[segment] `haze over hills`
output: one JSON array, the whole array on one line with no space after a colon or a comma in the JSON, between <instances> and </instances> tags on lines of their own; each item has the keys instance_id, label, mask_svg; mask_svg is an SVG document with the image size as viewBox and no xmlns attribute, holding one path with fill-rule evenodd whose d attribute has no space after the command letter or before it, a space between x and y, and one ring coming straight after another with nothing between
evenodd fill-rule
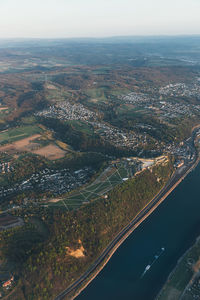
<instances>
[{"instance_id":1,"label":"haze over hills","mask_svg":"<svg viewBox=\"0 0 200 300\"><path fill-rule=\"evenodd\" d=\"M152 199L170 180L174 171L178 178L193 165L198 157L193 143L198 130L190 140L192 129L199 124L200 110L200 36L170 36L128 37L65 39L0 39L0 208L2 212L0 216L0 280L2 297L11 294L10 299L52 299L76 281L87 270L114 238Z\"/></svg>"}]
</instances>

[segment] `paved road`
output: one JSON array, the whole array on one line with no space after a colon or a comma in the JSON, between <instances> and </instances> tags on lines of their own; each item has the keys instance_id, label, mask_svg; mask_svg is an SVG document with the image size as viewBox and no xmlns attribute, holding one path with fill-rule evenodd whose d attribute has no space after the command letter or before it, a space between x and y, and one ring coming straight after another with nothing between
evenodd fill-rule
<instances>
[{"instance_id":1,"label":"paved road","mask_svg":"<svg viewBox=\"0 0 200 300\"><path fill-rule=\"evenodd\" d=\"M94 274L100 265L104 261L107 256L120 241L138 222L142 220L145 216L161 199L161 198L165 196L181 178L184 178L191 169L196 165L197 161L198 160L196 151L194 147L194 140L195 134L193 131L192 137L190 143L191 148L193 148L193 153L195 153L196 157L193 161L189 162L182 167L175 171L175 172L168 182L164 187L154 198L128 225L116 236L103 252L101 255L89 269L78 279L65 290L56 297L55 300L65 299L63 298L68 295L73 291L77 290L90 275Z\"/></svg>"},{"instance_id":2,"label":"paved road","mask_svg":"<svg viewBox=\"0 0 200 300\"><path fill-rule=\"evenodd\" d=\"M159 202L161 198L165 196L167 192L169 192L172 187L190 170L193 165L194 165L195 161L194 161L186 166L182 167L182 170L177 170L165 186L155 197L126 227L118 234L103 252L101 255L95 262L83 275L64 291L55 298L55 300L59 300L62 299L76 289L81 286L81 285L88 277L94 273L99 266L104 260L110 252L118 243L136 224Z\"/></svg>"}]
</instances>

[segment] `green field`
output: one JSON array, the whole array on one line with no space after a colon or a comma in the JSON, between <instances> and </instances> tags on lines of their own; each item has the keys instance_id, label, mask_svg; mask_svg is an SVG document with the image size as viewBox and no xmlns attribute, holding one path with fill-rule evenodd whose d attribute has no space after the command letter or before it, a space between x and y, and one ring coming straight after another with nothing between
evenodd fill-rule
<instances>
[{"instance_id":1,"label":"green field","mask_svg":"<svg viewBox=\"0 0 200 300\"><path fill-rule=\"evenodd\" d=\"M103 172L101 174L96 180L78 191L72 192L69 196L58 202L50 205L57 206L64 206L68 209L73 209L91 201L93 201L103 196L104 196L117 185L123 183L123 178L125 178L129 177L128 173L129 173L127 169L121 164L117 164L117 166L108 168Z\"/></svg>"},{"instance_id":2,"label":"green field","mask_svg":"<svg viewBox=\"0 0 200 300\"><path fill-rule=\"evenodd\" d=\"M65 90L66 91L57 88L54 90L53 88L52 90L48 89L47 99L51 102L51 101L55 102L56 101L65 101L65 99L72 96L72 93Z\"/></svg>"},{"instance_id":3,"label":"green field","mask_svg":"<svg viewBox=\"0 0 200 300\"><path fill-rule=\"evenodd\" d=\"M66 121L66 123L68 123L73 126L74 129L80 132L83 132L87 134L93 134L93 129L91 125L86 123L82 121L74 120L70 120L72 121Z\"/></svg>"},{"instance_id":4,"label":"green field","mask_svg":"<svg viewBox=\"0 0 200 300\"><path fill-rule=\"evenodd\" d=\"M99 75L103 75L109 73L107 72L111 70L112 69L108 66L104 66L104 67L97 68L91 72L94 74Z\"/></svg>"},{"instance_id":5,"label":"green field","mask_svg":"<svg viewBox=\"0 0 200 300\"><path fill-rule=\"evenodd\" d=\"M131 90L124 88L115 88L117 89L112 89L110 93L114 96L119 96L128 94L132 91Z\"/></svg>"},{"instance_id":6,"label":"green field","mask_svg":"<svg viewBox=\"0 0 200 300\"><path fill-rule=\"evenodd\" d=\"M13 110L10 108L3 110L0 111L0 119L3 119Z\"/></svg>"},{"instance_id":7,"label":"green field","mask_svg":"<svg viewBox=\"0 0 200 300\"><path fill-rule=\"evenodd\" d=\"M0 133L0 144L4 144L13 142L30 136L34 134L38 134L41 133L42 129L39 127L35 125L36 126L24 126L18 127L11 129L9 129Z\"/></svg>"},{"instance_id":8,"label":"green field","mask_svg":"<svg viewBox=\"0 0 200 300\"><path fill-rule=\"evenodd\" d=\"M103 88L97 88L89 89L85 91L88 96L92 99L97 99L97 100L105 102L106 101L107 103L107 98L105 94L105 93L107 89L102 87Z\"/></svg>"}]
</instances>

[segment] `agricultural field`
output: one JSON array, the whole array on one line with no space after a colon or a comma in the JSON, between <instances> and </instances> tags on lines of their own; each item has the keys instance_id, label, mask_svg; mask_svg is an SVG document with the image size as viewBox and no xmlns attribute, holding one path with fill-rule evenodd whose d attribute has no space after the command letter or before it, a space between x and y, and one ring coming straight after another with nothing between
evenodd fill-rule
<instances>
[{"instance_id":1,"label":"agricultural field","mask_svg":"<svg viewBox=\"0 0 200 300\"><path fill-rule=\"evenodd\" d=\"M31 151L32 153L37 154L43 156L48 159L50 160L54 160L62 158L65 156L65 151L61 149L57 146L56 145L51 143L51 144L45 146L41 148Z\"/></svg>"},{"instance_id":2,"label":"agricultural field","mask_svg":"<svg viewBox=\"0 0 200 300\"><path fill-rule=\"evenodd\" d=\"M53 160L59 159L64 157L66 152L54 143L50 137L50 135L48 139L48 131L46 132L42 128L36 125L30 126L25 126L17 127L14 129L10 129L0 133L0 142L1 140L0 151L5 152L9 154L17 154L21 152L30 152L38 155L43 156L48 159Z\"/></svg>"},{"instance_id":3,"label":"agricultural field","mask_svg":"<svg viewBox=\"0 0 200 300\"><path fill-rule=\"evenodd\" d=\"M35 125L33 126L23 126L17 127L13 129L9 129L1 132L0 135L0 145L10 143L26 138L32 135L39 134L40 134L42 130L41 129L39 126Z\"/></svg>"},{"instance_id":4,"label":"agricultural field","mask_svg":"<svg viewBox=\"0 0 200 300\"><path fill-rule=\"evenodd\" d=\"M101 87L103 88L98 88L90 89L86 90L86 94L90 97L90 101L93 102L96 100L97 101L103 102L107 102L107 98L105 94L107 90L108 89Z\"/></svg>"},{"instance_id":5,"label":"agricultural field","mask_svg":"<svg viewBox=\"0 0 200 300\"><path fill-rule=\"evenodd\" d=\"M122 162L118 162L112 164L107 168L91 183L63 198L59 198L50 200L50 205L57 206L63 206L70 210L78 207L82 205L98 199L102 197L107 197L107 193L111 190L116 186L122 183L132 177L134 173L136 166L132 165L128 165L127 163Z\"/></svg>"},{"instance_id":6,"label":"agricultural field","mask_svg":"<svg viewBox=\"0 0 200 300\"><path fill-rule=\"evenodd\" d=\"M3 120L11 111L11 109L9 107L5 106L0 106L0 119Z\"/></svg>"},{"instance_id":7,"label":"agricultural field","mask_svg":"<svg viewBox=\"0 0 200 300\"><path fill-rule=\"evenodd\" d=\"M66 123L71 125L73 128L74 129L80 132L82 132L88 134L89 134L89 135L94 133L93 127L88 123L78 120L72 120L70 121L66 121Z\"/></svg>"}]
</instances>

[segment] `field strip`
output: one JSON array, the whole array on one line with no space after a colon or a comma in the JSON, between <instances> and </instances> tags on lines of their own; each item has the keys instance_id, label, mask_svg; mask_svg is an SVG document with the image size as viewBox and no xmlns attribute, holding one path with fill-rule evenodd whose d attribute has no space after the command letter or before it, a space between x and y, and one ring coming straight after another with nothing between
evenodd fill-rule
<instances>
[{"instance_id":1,"label":"field strip","mask_svg":"<svg viewBox=\"0 0 200 300\"><path fill-rule=\"evenodd\" d=\"M110 168L106 168L108 169L104 170L102 174L101 173L97 179L96 177L96 180L92 183L91 184L89 187L91 187L96 184L99 184L101 181L101 177L105 176L105 174L108 170ZM112 174L111 175L111 176L115 174L116 172L116 171Z\"/></svg>"},{"instance_id":2,"label":"field strip","mask_svg":"<svg viewBox=\"0 0 200 300\"><path fill-rule=\"evenodd\" d=\"M79 192L85 199L86 201L89 196L87 198L80 190Z\"/></svg>"},{"instance_id":3,"label":"field strip","mask_svg":"<svg viewBox=\"0 0 200 300\"><path fill-rule=\"evenodd\" d=\"M67 209L69 212L69 209L63 199L62 201L64 205Z\"/></svg>"},{"instance_id":4,"label":"field strip","mask_svg":"<svg viewBox=\"0 0 200 300\"><path fill-rule=\"evenodd\" d=\"M106 177L111 187L113 188L113 186L110 181L109 178L109 176L108 178L106 174Z\"/></svg>"},{"instance_id":5,"label":"field strip","mask_svg":"<svg viewBox=\"0 0 200 300\"><path fill-rule=\"evenodd\" d=\"M101 183L94 191L91 192L94 194L96 190L102 186L105 182ZM87 200L89 196L85 199Z\"/></svg>"},{"instance_id":6,"label":"field strip","mask_svg":"<svg viewBox=\"0 0 200 300\"><path fill-rule=\"evenodd\" d=\"M123 183L123 180L118 168L116 166L114 170L113 168L114 173L113 171L108 177L105 171L90 185L85 188L75 192L75 193L64 199L62 199L62 201L66 208L69 209L68 207L79 206L85 201L95 200L102 196L111 190L116 186L119 184ZM100 181L100 177L101 178L104 177L104 181ZM108 172L109 168L107 168ZM72 178L71 174L70 175Z\"/></svg>"},{"instance_id":7,"label":"field strip","mask_svg":"<svg viewBox=\"0 0 200 300\"><path fill-rule=\"evenodd\" d=\"M9 135L9 137L10 139L23 136L26 136L26 133L21 133L23 134L14 135L16 136Z\"/></svg>"},{"instance_id":8,"label":"field strip","mask_svg":"<svg viewBox=\"0 0 200 300\"><path fill-rule=\"evenodd\" d=\"M123 180L119 172L117 166L116 168L117 172L121 180L123 181Z\"/></svg>"}]
</instances>

